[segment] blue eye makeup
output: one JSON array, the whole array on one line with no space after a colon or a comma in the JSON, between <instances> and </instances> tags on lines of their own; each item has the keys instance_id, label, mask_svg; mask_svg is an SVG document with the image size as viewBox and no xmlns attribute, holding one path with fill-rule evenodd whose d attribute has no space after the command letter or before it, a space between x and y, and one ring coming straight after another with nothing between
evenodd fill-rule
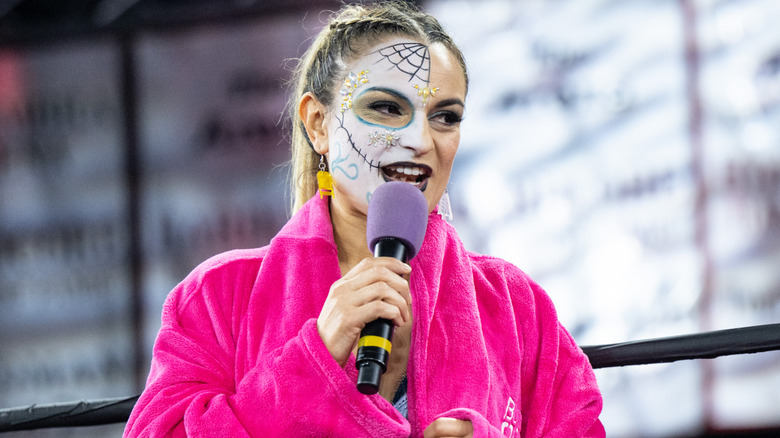
<instances>
[{"instance_id":1,"label":"blue eye makeup","mask_svg":"<svg viewBox=\"0 0 780 438\"><path fill-rule=\"evenodd\" d=\"M360 122L367 125L398 129L408 126L414 120L414 107L411 101L407 97L395 90L389 88L379 87L365 89L359 96L353 99L353 111Z\"/></svg>"}]
</instances>

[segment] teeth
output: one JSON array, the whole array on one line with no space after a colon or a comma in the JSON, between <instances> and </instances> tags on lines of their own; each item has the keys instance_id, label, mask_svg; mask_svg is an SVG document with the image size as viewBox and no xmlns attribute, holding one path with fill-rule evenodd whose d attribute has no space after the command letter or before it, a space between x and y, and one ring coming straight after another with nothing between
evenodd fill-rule
<instances>
[{"instance_id":1,"label":"teeth","mask_svg":"<svg viewBox=\"0 0 780 438\"><path fill-rule=\"evenodd\" d=\"M423 169L416 167L409 167L393 166L388 169L396 173L403 174L413 176L419 176L425 173Z\"/></svg>"}]
</instances>

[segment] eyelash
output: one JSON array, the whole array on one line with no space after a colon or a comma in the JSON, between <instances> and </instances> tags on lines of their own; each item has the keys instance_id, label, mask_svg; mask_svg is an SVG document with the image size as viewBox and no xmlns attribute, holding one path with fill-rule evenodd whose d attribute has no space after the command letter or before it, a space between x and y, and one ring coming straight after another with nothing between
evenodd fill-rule
<instances>
[{"instance_id":1,"label":"eyelash","mask_svg":"<svg viewBox=\"0 0 780 438\"><path fill-rule=\"evenodd\" d=\"M433 115L430 119L435 119L443 116L445 120L441 123L451 126L461 123L464 118L453 112L444 111L446 112L440 112Z\"/></svg>"},{"instance_id":2,"label":"eyelash","mask_svg":"<svg viewBox=\"0 0 780 438\"><path fill-rule=\"evenodd\" d=\"M373 110L377 110L378 111L385 108L391 110L395 110L395 112L387 111L389 114L396 115L400 115L401 111L399 105L393 102L389 101L377 101L368 106Z\"/></svg>"},{"instance_id":3,"label":"eyelash","mask_svg":"<svg viewBox=\"0 0 780 438\"><path fill-rule=\"evenodd\" d=\"M394 116L401 115L401 107L396 102L390 101L377 101L370 104L369 108L373 110L387 113ZM460 124L463 120L462 116L450 111L441 111L431 116L430 119L433 120L441 117L445 118L440 122L448 126L454 126Z\"/></svg>"}]
</instances>

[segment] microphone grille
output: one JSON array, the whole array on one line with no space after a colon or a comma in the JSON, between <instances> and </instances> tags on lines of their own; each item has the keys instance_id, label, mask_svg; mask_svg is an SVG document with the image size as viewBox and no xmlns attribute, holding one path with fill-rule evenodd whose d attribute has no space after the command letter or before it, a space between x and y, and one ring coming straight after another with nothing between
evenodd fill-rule
<instances>
[{"instance_id":1,"label":"microphone grille","mask_svg":"<svg viewBox=\"0 0 780 438\"><path fill-rule=\"evenodd\" d=\"M369 203L367 221L367 240L369 248L372 252L377 241L383 238L390 237L401 240L407 247L410 259L416 255L424 241L428 218L428 205L423 193L416 187L408 183L397 181L392 181L381 185L374 192Z\"/></svg>"}]
</instances>

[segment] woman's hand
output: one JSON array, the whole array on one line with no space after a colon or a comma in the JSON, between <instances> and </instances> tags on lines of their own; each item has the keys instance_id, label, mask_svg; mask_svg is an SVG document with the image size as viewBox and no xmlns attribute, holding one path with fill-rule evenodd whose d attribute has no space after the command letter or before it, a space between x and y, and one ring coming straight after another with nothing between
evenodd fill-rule
<instances>
[{"instance_id":1,"label":"woman's hand","mask_svg":"<svg viewBox=\"0 0 780 438\"><path fill-rule=\"evenodd\" d=\"M366 324L380 318L391 320L397 328L411 318L409 309L411 302L408 282L401 276L411 272L411 268L397 259L386 257L370 257L363 260L332 285L317 321L318 333L333 357L343 368L362 330Z\"/></svg>"},{"instance_id":2,"label":"woman's hand","mask_svg":"<svg viewBox=\"0 0 780 438\"><path fill-rule=\"evenodd\" d=\"M423 433L424 438L442 438L446 437L459 438L473 438L473 426L470 420L460 420L452 418L443 417L437 419L427 426Z\"/></svg>"}]
</instances>

